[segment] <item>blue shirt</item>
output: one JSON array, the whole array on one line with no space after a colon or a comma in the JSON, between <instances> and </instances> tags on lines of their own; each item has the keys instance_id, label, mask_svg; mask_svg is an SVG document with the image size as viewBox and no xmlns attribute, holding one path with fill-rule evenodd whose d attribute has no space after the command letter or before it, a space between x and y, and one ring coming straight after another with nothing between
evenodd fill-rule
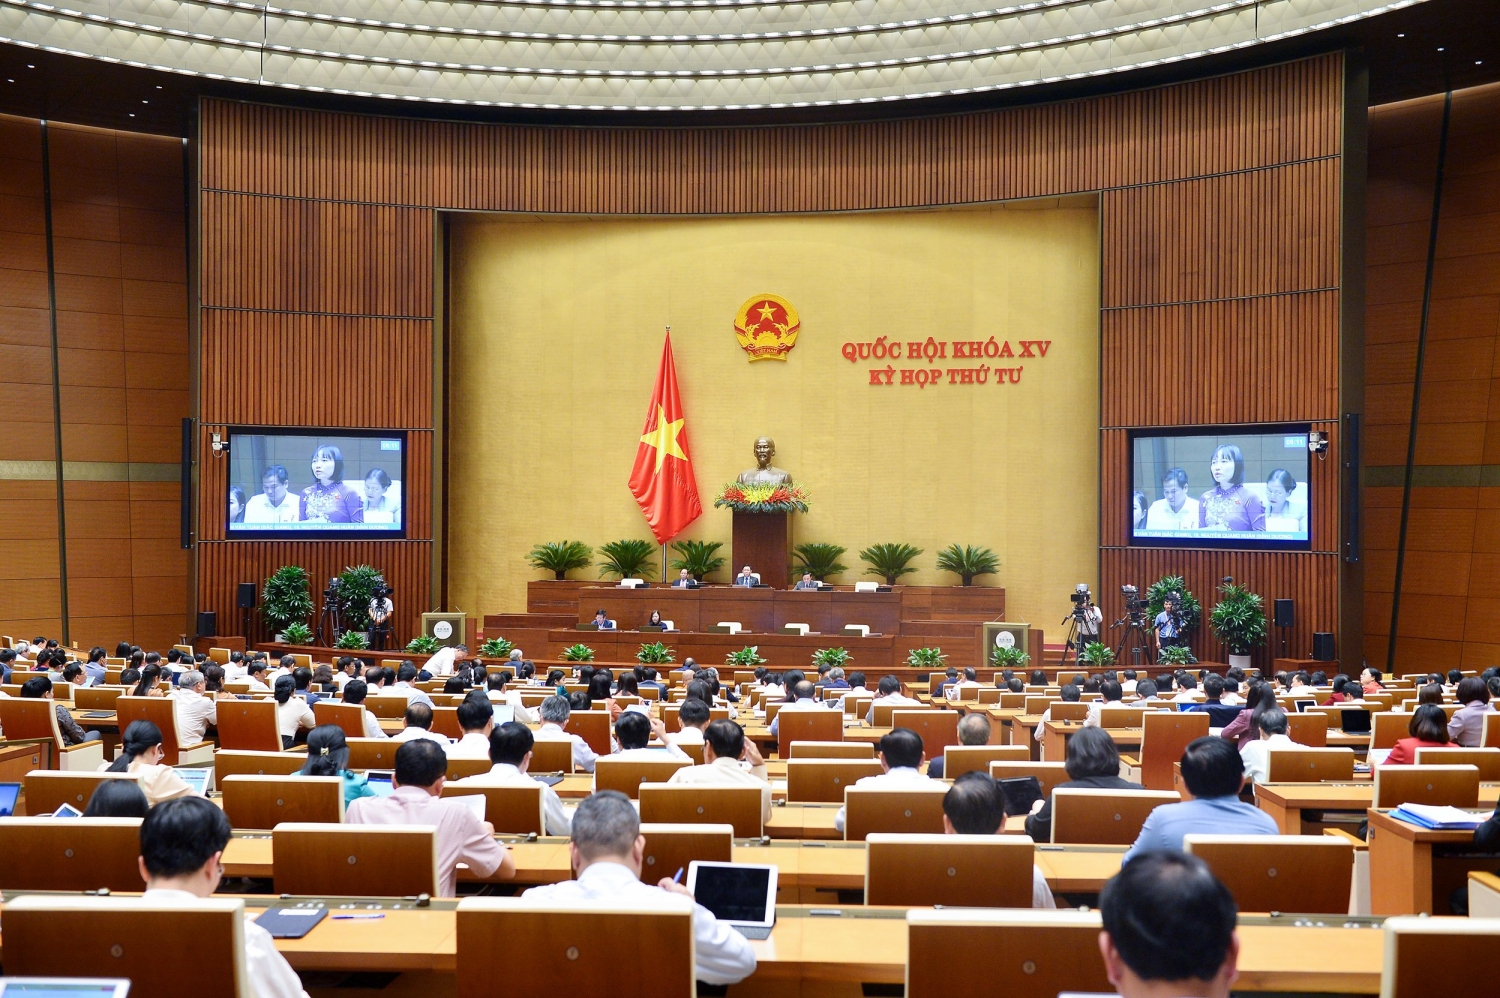
<instances>
[{"instance_id":1,"label":"blue shirt","mask_svg":"<svg viewBox=\"0 0 1500 998\"><path fill-rule=\"evenodd\" d=\"M1145 852L1158 851L1182 851L1184 836L1191 834L1275 835L1281 832L1274 819L1254 805L1242 801L1236 796L1194 799L1155 808L1147 818L1136 841L1122 859L1122 864Z\"/></svg>"},{"instance_id":2,"label":"blue shirt","mask_svg":"<svg viewBox=\"0 0 1500 998\"><path fill-rule=\"evenodd\" d=\"M1173 638L1177 636L1177 632L1176 623L1172 616L1165 611L1159 613L1155 620L1155 627L1161 637Z\"/></svg>"}]
</instances>

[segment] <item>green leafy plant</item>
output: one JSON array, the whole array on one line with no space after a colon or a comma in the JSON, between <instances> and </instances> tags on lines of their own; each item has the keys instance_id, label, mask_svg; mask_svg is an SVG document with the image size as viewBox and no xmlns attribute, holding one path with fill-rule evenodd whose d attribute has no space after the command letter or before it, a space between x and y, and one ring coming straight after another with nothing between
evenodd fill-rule
<instances>
[{"instance_id":1,"label":"green leafy plant","mask_svg":"<svg viewBox=\"0 0 1500 998\"><path fill-rule=\"evenodd\" d=\"M676 660L672 649L662 642L653 642L641 645L636 657L637 661L643 664L655 664L670 663Z\"/></svg>"},{"instance_id":2,"label":"green leafy plant","mask_svg":"<svg viewBox=\"0 0 1500 998\"><path fill-rule=\"evenodd\" d=\"M262 615L274 633L283 633L289 624L304 623L312 615L314 608L308 576L304 568L289 565L279 568L263 585L261 601Z\"/></svg>"},{"instance_id":3,"label":"green leafy plant","mask_svg":"<svg viewBox=\"0 0 1500 998\"><path fill-rule=\"evenodd\" d=\"M363 650L368 648L369 644L365 632L357 630L345 630L335 643L334 648L352 650Z\"/></svg>"},{"instance_id":4,"label":"green leafy plant","mask_svg":"<svg viewBox=\"0 0 1500 998\"><path fill-rule=\"evenodd\" d=\"M945 667L947 657L939 647L925 647L911 649L908 656L907 665L914 668L940 669Z\"/></svg>"},{"instance_id":5,"label":"green leafy plant","mask_svg":"<svg viewBox=\"0 0 1500 998\"><path fill-rule=\"evenodd\" d=\"M1245 587L1230 581L1219 586L1220 598L1210 614L1210 623L1216 638L1226 646L1230 654L1247 655L1266 641L1267 623L1263 598Z\"/></svg>"},{"instance_id":6,"label":"green leafy plant","mask_svg":"<svg viewBox=\"0 0 1500 998\"><path fill-rule=\"evenodd\" d=\"M888 542L873 545L861 551L858 556L869 565L864 574L881 575L887 585L895 585L899 577L917 571L910 563L924 551L909 544Z\"/></svg>"},{"instance_id":7,"label":"green leafy plant","mask_svg":"<svg viewBox=\"0 0 1500 998\"><path fill-rule=\"evenodd\" d=\"M436 653L441 647L437 639L429 635L423 635L412 639L404 649L409 653L431 655Z\"/></svg>"},{"instance_id":8,"label":"green leafy plant","mask_svg":"<svg viewBox=\"0 0 1500 998\"><path fill-rule=\"evenodd\" d=\"M1008 668L1013 669L1022 668L1030 662L1031 657L1027 651L1017 647L1005 647L997 646L991 651L990 664L994 667L1000 669Z\"/></svg>"},{"instance_id":9,"label":"green leafy plant","mask_svg":"<svg viewBox=\"0 0 1500 998\"><path fill-rule=\"evenodd\" d=\"M936 564L938 570L960 575L963 587L971 586L976 576L997 574L1000 564L999 559L992 550L986 547L961 546L955 543L939 552Z\"/></svg>"},{"instance_id":10,"label":"green leafy plant","mask_svg":"<svg viewBox=\"0 0 1500 998\"><path fill-rule=\"evenodd\" d=\"M794 548L795 569L797 574L810 573L815 580L824 581L829 577L846 572L848 567L837 560L847 551L845 547L830 543L806 543L798 545Z\"/></svg>"},{"instance_id":11,"label":"green leafy plant","mask_svg":"<svg viewBox=\"0 0 1500 998\"><path fill-rule=\"evenodd\" d=\"M356 565L344 569L337 578L339 583L335 600L342 628L366 632L371 626L368 610L376 588L385 584L382 573L370 565Z\"/></svg>"},{"instance_id":12,"label":"green leafy plant","mask_svg":"<svg viewBox=\"0 0 1500 998\"><path fill-rule=\"evenodd\" d=\"M295 622L285 626L281 632L287 644L300 645L310 645L314 637L312 630L305 622Z\"/></svg>"},{"instance_id":13,"label":"green leafy plant","mask_svg":"<svg viewBox=\"0 0 1500 998\"><path fill-rule=\"evenodd\" d=\"M1197 660L1189 646L1183 645L1162 647L1157 658L1157 664L1178 666L1196 664Z\"/></svg>"},{"instance_id":14,"label":"green leafy plant","mask_svg":"<svg viewBox=\"0 0 1500 998\"><path fill-rule=\"evenodd\" d=\"M510 642L502 637L493 637L481 643L478 649L478 653L481 658L492 659L505 659L515 646Z\"/></svg>"},{"instance_id":15,"label":"green leafy plant","mask_svg":"<svg viewBox=\"0 0 1500 998\"><path fill-rule=\"evenodd\" d=\"M554 579L560 581L565 580L569 571L588 567L592 561L593 549L580 541L568 541L540 543L532 549L527 556L529 562L537 569L554 573Z\"/></svg>"},{"instance_id":16,"label":"green leafy plant","mask_svg":"<svg viewBox=\"0 0 1500 998\"><path fill-rule=\"evenodd\" d=\"M650 560L655 550L652 542L642 539L625 539L610 542L600 546L598 552L606 557L599 564L601 575L623 578L650 578L654 570Z\"/></svg>"},{"instance_id":17,"label":"green leafy plant","mask_svg":"<svg viewBox=\"0 0 1500 998\"><path fill-rule=\"evenodd\" d=\"M595 653L592 648L581 643L577 643L566 648L560 653L560 659L564 661L587 662L594 661Z\"/></svg>"},{"instance_id":18,"label":"green leafy plant","mask_svg":"<svg viewBox=\"0 0 1500 998\"><path fill-rule=\"evenodd\" d=\"M1166 598L1174 594L1181 599L1178 608L1182 621L1182 625L1178 634L1184 635L1195 631L1201 623L1202 609L1200 602L1187 588L1183 576L1164 576L1148 588L1146 595L1147 611L1152 622L1163 611Z\"/></svg>"},{"instance_id":19,"label":"green leafy plant","mask_svg":"<svg viewBox=\"0 0 1500 998\"><path fill-rule=\"evenodd\" d=\"M1077 656L1079 664L1098 667L1111 665L1116 660L1115 652L1107 645L1100 642L1090 642L1085 645L1083 652Z\"/></svg>"},{"instance_id":20,"label":"green leafy plant","mask_svg":"<svg viewBox=\"0 0 1500 998\"><path fill-rule=\"evenodd\" d=\"M817 649L812 655L812 663L816 668L826 664L830 667L844 667L851 661L853 656L843 647Z\"/></svg>"},{"instance_id":21,"label":"green leafy plant","mask_svg":"<svg viewBox=\"0 0 1500 998\"><path fill-rule=\"evenodd\" d=\"M726 558L715 553L723 546L723 542L711 541L711 542L687 540L675 542L670 546L682 557L672 560L669 564L672 569L680 570L686 569L693 578L701 582L705 576L719 570L725 564Z\"/></svg>"},{"instance_id":22,"label":"green leafy plant","mask_svg":"<svg viewBox=\"0 0 1500 998\"><path fill-rule=\"evenodd\" d=\"M751 668L766 663L768 660L758 655L758 646L748 646L738 651L729 653L726 657L726 664L740 668Z\"/></svg>"}]
</instances>

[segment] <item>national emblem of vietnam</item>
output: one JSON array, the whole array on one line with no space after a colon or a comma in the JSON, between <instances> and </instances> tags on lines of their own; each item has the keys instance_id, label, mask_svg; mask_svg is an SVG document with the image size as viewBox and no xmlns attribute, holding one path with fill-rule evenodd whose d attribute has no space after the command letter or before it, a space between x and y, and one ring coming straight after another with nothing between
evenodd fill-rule
<instances>
[{"instance_id":1,"label":"national emblem of vietnam","mask_svg":"<svg viewBox=\"0 0 1500 998\"><path fill-rule=\"evenodd\" d=\"M776 295L761 294L751 298L741 306L735 319L735 330L738 341L752 361L771 359L784 361L796 342L800 326L798 314L790 302Z\"/></svg>"}]
</instances>

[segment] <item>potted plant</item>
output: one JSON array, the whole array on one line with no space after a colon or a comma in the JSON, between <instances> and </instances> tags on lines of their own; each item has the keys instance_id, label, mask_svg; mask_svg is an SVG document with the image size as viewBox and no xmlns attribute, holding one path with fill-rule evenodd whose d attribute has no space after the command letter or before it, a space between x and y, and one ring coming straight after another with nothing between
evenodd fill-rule
<instances>
[{"instance_id":1,"label":"potted plant","mask_svg":"<svg viewBox=\"0 0 1500 998\"><path fill-rule=\"evenodd\" d=\"M821 582L832 576L847 571L847 567L838 561L839 557L847 551L845 547L830 543L806 543L798 545L794 548L794 557L796 574L809 573L816 580Z\"/></svg>"},{"instance_id":2,"label":"potted plant","mask_svg":"<svg viewBox=\"0 0 1500 998\"><path fill-rule=\"evenodd\" d=\"M1189 634L1196 630L1201 622L1202 610L1200 602L1188 589L1182 576L1164 576L1148 588L1146 595L1147 610L1150 621L1154 622L1156 618L1163 610L1165 601L1168 596L1174 596L1179 599L1178 610L1182 619L1182 626L1180 636Z\"/></svg>"},{"instance_id":3,"label":"potted plant","mask_svg":"<svg viewBox=\"0 0 1500 998\"><path fill-rule=\"evenodd\" d=\"M364 650L370 646L365 632L357 630L345 630L335 643L334 648L348 650Z\"/></svg>"},{"instance_id":4,"label":"potted plant","mask_svg":"<svg viewBox=\"0 0 1500 998\"><path fill-rule=\"evenodd\" d=\"M759 656L758 651L758 646L747 646L741 650L729 653L726 657L726 664L738 668L753 668L759 665L765 664L768 660Z\"/></svg>"},{"instance_id":5,"label":"potted plant","mask_svg":"<svg viewBox=\"0 0 1500 998\"><path fill-rule=\"evenodd\" d=\"M1028 652L1018 647L1011 647L997 646L991 651L990 664L997 669L1010 669L1014 670L1022 668L1032 659Z\"/></svg>"},{"instance_id":6,"label":"potted plant","mask_svg":"<svg viewBox=\"0 0 1500 998\"><path fill-rule=\"evenodd\" d=\"M263 616L278 641L286 641L285 631L289 624L304 623L312 615L314 608L308 576L303 568L291 565L282 567L266 580L262 588L261 607Z\"/></svg>"},{"instance_id":7,"label":"potted plant","mask_svg":"<svg viewBox=\"0 0 1500 998\"><path fill-rule=\"evenodd\" d=\"M1000 564L999 559L992 550L986 547L961 546L955 543L944 549L938 554L936 566L940 571L949 572L960 576L962 587L972 586L975 576L997 574Z\"/></svg>"},{"instance_id":8,"label":"potted plant","mask_svg":"<svg viewBox=\"0 0 1500 998\"><path fill-rule=\"evenodd\" d=\"M589 662L594 660L596 654L592 648L581 643L577 643L563 649L560 655L560 661Z\"/></svg>"},{"instance_id":9,"label":"potted plant","mask_svg":"<svg viewBox=\"0 0 1500 998\"><path fill-rule=\"evenodd\" d=\"M606 557L599 564L601 576L623 578L649 578L653 571L650 560L654 550L652 542L642 539L626 539L610 542L600 546L599 553Z\"/></svg>"},{"instance_id":10,"label":"potted plant","mask_svg":"<svg viewBox=\"0 0 1500 998\"><path fill-rule=\"evenodd\" d=\"M1219 587L1220 599L1211 612L1210 622L1216 638L1227 647L1230 667L1251 668L1251 653L1265 642L1267 631L1263 597L1230 580Z\"/></svg>"},{"instance_id":11,"label":"potted plant","mask_svg":"<svg viewBox=\"0 0 1500 998\"><path fill-rule=\"evenodd\" d=\"M429 635L423 635L412 639L405 648L407 653L433 655L441 648L437 639Z\"/></svg>"},{"instance_id":12,"label":"potted plant","mask_svg":"<svg viewBox=\"0 0 1500 998\"><path fill-rule=\"evenodd\" d=\"M300 621L286 625L282 634L278 635L279 639L288 644L297 645L310 645L314 638L311 628L305 623Z\"/></svg>"},{"instance_id":13,"label":"potted plant","mask_svg":"<svg viewBox=\"0 0 1500 998\"><path fill-rule=\"evenodd\" d=\"M886 585L894 586L899 577L917 571L909 563L922 553L922 549L904 543L879 543L862 550L858 556L870 566L864 573L883 576Z\"/></svg>"},{"instance_id":14,"label":"potted plant","mask_svg":"<svg viewBox=\"0 0 1500 998\"><path fill-rule=\"evenodd\" d=\"M513 649L515 645L502 637L496 637L488 639L479 645L478 654L482 659L505 660Z\"/></svg>"},{"instance_id":15,"label":"potted plant","mask_svg":"<svg viewBox=\"0 0 1500 998\"><path fill-rule=\"evenodd\" d=\"M336 602L341 628L346 631L351 630L367 633L371 625L368 609L377 587L386 585L382 573L369 565L357 565L345 568L339 575Z\"/></svg>"},{"instance_id":16,"label":"potted plant","mask_svg":"<svg viewBox=\"0 0 1500 998\"><path fill-rule=\"evenodd\" d=\"M812 655L812 662L815 667L820 667L826 664L830 667L845 667L852 659L852 655L843 647L817 649Z\"/></svg>"},{"instance_id":17,"label":"potted plant","mask_svg":"<svg viewBox=\"0 0 1500 998\"><path fill-rule=\"evenodd\" d=\"M1162 647L1157 658L1157 665L1182 666L1196 664L1197 660L1189 646L1185 645Z\"/></svg>"},{"instance_id":18,"label":"potted plant","mask_svg":"<svg viewBox=\"0 0 1500 998\"><path fill-rule=\"evenodd\" d=\"M680 570L686 569L695 580L701 582L705 576L717 571L725 564L726 558L715 554L724 543L715 541L710 542L688 540L675 542L670 546L682 557L672 560L669 564L672 569Z\"/></svg>"},{"instance_id":19,"label":"potted plant","mask_svg":"<svg viewBox=\"0 0 1500 998\"><path fill-rule=\"evenodd\" d=\"M1115 652L1107 645L1100 642L1090 642L1085 645L1083 652L1077 657L1080 665L1096 667L1103 667L1111 665L1115 660Z\"/></svg>"},{"instance_id":20,"label":"potted plant","mask_svg":"<svg viewBox=\"0 0 1500 998\"><path fill-rule=\"evenodd\" d=\"M660 664L672 662L676 659L671 648L661 641L642 644L636 656L637 661L643 664Z\"/></svg>"},{"instance_id":21,"label":"potted plant","mask_svg":"<svg viewBox=\"0 0 1500 998\"><path fill-rule=\"evenodd\" d=\"M536 569L552 572L556 581L565 581L568 572L589 566L592 560L593 549L580 541L566 541L537 544L528 554L528 560Z\"/></svg>"},{"instance_id":22,"label":"potted plant","mask_svg":"<svg viewBox=\"0 0 1500 998\"><path fill-rule=\"evenodd\" d=\"M940 647L924 647L909 650L907 665L914 668L941 669L945 668L947 656L941 652Z\"/></svg>"}]
</instances>

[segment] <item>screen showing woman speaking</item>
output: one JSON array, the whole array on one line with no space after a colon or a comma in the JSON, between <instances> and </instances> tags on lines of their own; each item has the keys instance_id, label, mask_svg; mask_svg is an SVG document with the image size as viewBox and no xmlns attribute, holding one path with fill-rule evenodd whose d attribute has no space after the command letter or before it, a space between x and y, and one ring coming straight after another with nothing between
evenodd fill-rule
<instances>
[{"instance_id":1,"label":"screen showing woman speaking","mask_svg":"<svg viewBox=\"0 0 1500 998\"><path fill-rule=\"evenodd\" d=\"M295 432L231 432L229 454L228 534L289 535L364 533L398 537L403 535L404 436L400 434L340 435Z\"/></svg>"},{"instance_id":2,"label":"screen showing woman speaking","mask_svg":"<svg viewBox=\"0 0 1500 998\"><path fill-rule=\"evenodd\" d=\"M1134 544L1161 544L1308 547L1310 539L1309 514L1312 502L1307 428L1303 427L1275 432L1200 432L1183 435L1135 435L1132 441L1131 537Z\"/></svg>"}]
</instances>

